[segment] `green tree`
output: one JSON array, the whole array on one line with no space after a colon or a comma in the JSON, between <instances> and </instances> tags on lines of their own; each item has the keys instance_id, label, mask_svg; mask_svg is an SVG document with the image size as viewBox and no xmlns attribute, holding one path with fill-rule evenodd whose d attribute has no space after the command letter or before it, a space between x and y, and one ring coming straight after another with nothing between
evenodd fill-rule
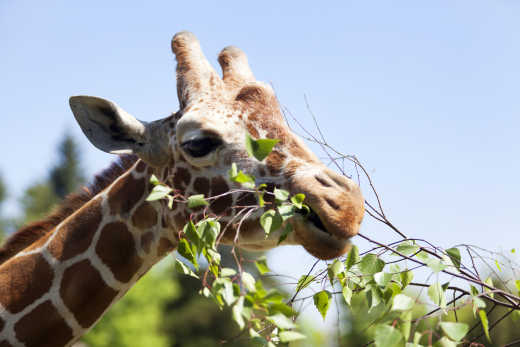
<instances>
[{"instance_id":1,"label":"green tree","mask_svg":"<svg viewBox=\"0 0 520 347\"><path fill-rule=\"evenodd\" d=\"M58 162L51 170L49 177L49 183L54 193L58 198L62 199L67 195L76 190L85 180L85 179L82 173L80 162L80 155L78 147L72 136L70 134L66 134L59 146L59 157Z\"/></svg>"},{"instance_id":2,"label":"green tree","mask_svg":"<svg viewBox=\"0 0 520 347\"><path fill-rule=\"evenodd\" d=\"M21 202L24 212L21 224L28 223L42 218L58 203L67 195L75 191L85 180L81 170L79 149L77 144L70 134L66 134L60 143L58 149L58 161L52 168L47 178L28 187L21 198Z\"/></svg>"}]
</instances>

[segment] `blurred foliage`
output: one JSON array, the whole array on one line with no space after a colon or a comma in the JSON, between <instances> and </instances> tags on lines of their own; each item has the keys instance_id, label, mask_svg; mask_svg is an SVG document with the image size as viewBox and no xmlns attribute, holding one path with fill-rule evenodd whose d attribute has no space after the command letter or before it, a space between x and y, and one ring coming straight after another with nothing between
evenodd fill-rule
<instances>
[{"instance_id":1,"label":"blurred foliage","mask_svg":"<svg viewBox=\"0 0 520 347\"><path fill-rule=\"evenodd\" d=\"M75 191L83 184L85 180L82 174L79 149L71 135L66 134L60 143L58 149L58 158L57 162L52 168L48 176L45 180L35 183L26 189L20 201L24 212L21 220L18 224L20 225L32 222L42 218L67 195Z\"/></svg>"},{"instance_id":2,"label":"blurred foliage","mask_svg":"<svg viewBox=\"0 0 520 347\"><path fill-rule=\"evenodd\" d=\"M58 162L51 170L49 176L49 183L53 192L58 198L62 199L67 195L76 190L80 185L84 183L85 179L82 173L80 162L80 155L78 146L70 134L66 134L59 146L58 150L59 154Z\"/></svg>"}]
</instances>

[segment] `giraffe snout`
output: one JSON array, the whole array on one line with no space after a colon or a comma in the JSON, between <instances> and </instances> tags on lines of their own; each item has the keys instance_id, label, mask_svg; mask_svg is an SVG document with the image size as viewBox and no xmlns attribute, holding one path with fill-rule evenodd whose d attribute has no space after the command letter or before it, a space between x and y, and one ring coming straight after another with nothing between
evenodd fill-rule
<instances>
[{"instance_id":1,"label":"giraffe snout","mask_svg":"<svg viewBox=\"0 0 520 347\"><path fill-rule=\"evenodd\" d=\"M364 214L364 200L358 185L350 179L324 167L318 169L306 170L294 177L291 190L295 193L304 193L306 197L305 201L311 209L311 213L307 216L305 221L300 228L299 236L303 246L312 254L323 259L329 259L344 254L348 249L348 240L359 232L360 225Z\"/></svg>"}]
</instances>

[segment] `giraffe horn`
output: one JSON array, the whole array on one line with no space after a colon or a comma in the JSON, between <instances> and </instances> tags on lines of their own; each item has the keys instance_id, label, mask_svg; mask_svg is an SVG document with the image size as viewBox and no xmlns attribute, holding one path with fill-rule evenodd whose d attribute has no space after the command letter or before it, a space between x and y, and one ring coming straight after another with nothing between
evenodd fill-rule
<instances>
[{"instance_id":1,"label":"giraffe horn","mask_svg":"<svg viewBox=\"0 0 520 347\"><path fill-rule=\"evenodd\" d=\"M228 46L223 49L218 56L218 60L223 72L223 80L227 83L231 83L242 84L255 81L255 78L249 66L246 54L239 48L232 46Z\"/></svg>"},{"instance_id":2,"label":"giraffe horn","mask_svg":"<svg viewBox=\"0 0 520 347\"><path fill-rule=\"evenodd\" d=\"M176 34L173 38L171 44L173 53L175 54L177 61L177 91L181 108L183 108L193 100L199 97L203 93L214 88L216 83L221 83L220 79L202 52L199 42L193 33L187 31L183 31Z\"/></svg>"}]
</instances>

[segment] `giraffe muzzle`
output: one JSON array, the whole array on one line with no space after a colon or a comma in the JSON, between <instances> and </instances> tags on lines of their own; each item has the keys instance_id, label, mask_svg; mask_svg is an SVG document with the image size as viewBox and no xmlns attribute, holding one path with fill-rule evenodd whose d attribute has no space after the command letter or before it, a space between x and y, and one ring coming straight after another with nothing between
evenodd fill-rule
<instances>
[{"instance_id":1,"label":"giraffe muzzle","mask_svg":"<svg viewBox=\"0 0 520 347\"><path fill-rule=\"evenodd\" d=\"M306 197L305 202L310 208L310 212L306 214L301 210L301 217L294 224L299 242L313 255L322 259L330 259L341 255L348 251L350 244L349 240L359 232L359 228L364 214L364 201L359 188L352 180L324 167L317 169L303 170L293 177L291 184L291 193L304 193Z\"/></svg>"}]
</instances>

